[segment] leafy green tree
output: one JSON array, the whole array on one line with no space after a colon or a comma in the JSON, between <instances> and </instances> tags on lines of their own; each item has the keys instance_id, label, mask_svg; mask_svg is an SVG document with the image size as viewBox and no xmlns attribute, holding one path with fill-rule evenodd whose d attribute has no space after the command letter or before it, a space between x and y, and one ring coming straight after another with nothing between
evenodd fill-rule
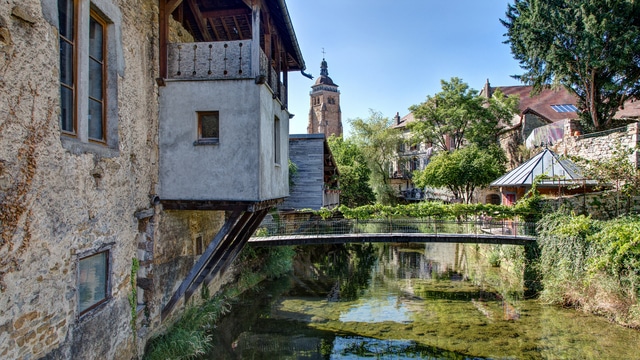
<instances>
[{"instance_id":1,"label":"leafy green tree","mask_svg":"<svg viewBox=\"0 0 640 360\"><path fill-rule=\"evenodd\" d=\"M403 140L402 135L398 129L392 128L392 120L384 116L379 112L370 109L370 114L367 119L357 118L348 120L352 128L353 139L360 149L371 171L370 183L375 192L377 201L384 204L391 204L395 202L396 196L395 190L390 186L390 166L393 159L395 158L397 149Z\"/></svg>"},{"instance_id":2,"label":"leafy green tree","mask_svg":"<svg viewBox=\"0 0 640 360\"><path fill-rule=\"evenodd\" d=\"M487 149L482 149L474 144L451 152L443 151L434 156L424 170L414 172L413 182L420 187L430 186L440 188L445 187L452 191L455 196L462 199L466 203L473 202L473 192L478 188L485 187L504 173L506 158L502 149L495 145Z\"/></svg>"},{"instance_id":3,"label":"leafy green tree","mask_svg":"<svg viewBox=\"0 0 640 360\"><path fill-rule=\"evenodd\" d=\"M328 140L328 143L339 170L340 198L340 203L350 207L361 206L375 202L375 196L369 184L371 171L368 167L365 159L360 149L355 142L349 139L343 140L342 137L331 136Z\"/></svg>"},{"instance_id":4,"label":"leafy green tree","mask_svg":"<svg viewBox=\"0 0 640 360\"><path fill-rule=\"evenodd\" d=\"M520 96L506 96L500 89L496 89L488 100L485 99L483 110L480 114L480 118L472 124L465 136L469 143L476 144L482 148L485 148L499 143L499 135L506 124L510 124L514 116L520 112L519 108Z\"/></svg>"},{"instance_id":5,"label":"leafy green tree","mask_svg":"<svg viewBox=\"0 0 640 360\"><path fill-rule=\"evenodd\" d=\"M428 96L425 102L409 107L417 120L409 125L416 142L430 142L440 149L448 151L461 148L465 143L474 143L484 147L497 143L498 134L501 129L501 124L509 123L514 114L518 113L518 98L505 96L498 90L489 101L457 77L453 77L450 81L441 80L442 90L433 96Z\"/></svg>"},{"instance_id":6,"label":"leafy green tree","mask_svg":"<svg viewBox=\"0 0 640 360\"><path fill-rule=\"evenodd\" d=\"M578 96L580 115L584 124L588 124L597 129L607 128L618 108L628 99L640 96L640 2L628 0L517 0L508 6L506 16L501 22L507 29L505 42L510 44L512 54L525 72L515 77L526 83L533 85L535 92L550 84L562 85Z\"/></svg>"}]
</instances>

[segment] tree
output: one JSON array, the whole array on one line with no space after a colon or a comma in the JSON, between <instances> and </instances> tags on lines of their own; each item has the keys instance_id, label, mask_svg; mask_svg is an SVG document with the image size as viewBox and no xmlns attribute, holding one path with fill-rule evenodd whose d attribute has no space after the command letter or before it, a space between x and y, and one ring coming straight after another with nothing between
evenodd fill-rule
<instances>
[{"instance_id":1,"label":"tree","mask_svg":"<svg viewBox=\"0 0 640 360\"><path fill-rule=\"evenodd\" d=\"M514 5L508 4L506 16L501 22L507 29L505 42L510 44L512 54L525 72L515 77L527 84L533 85L535 92L551 84L564 86L579 98L578 107L583 123L592 126L597 130L609 127L614 115L627 99L637 98L640 93L640 2L628 0L515 0Z\"/></svg>"},{"instance_id":2,"label":"tree","mask_svg":"<svg viewBox=\"0 0 640 360\"><path fill-rule=\"evenodd\" d=\"M395 191L390 185L390 175L389 171L392 160L395 158L397 149L403 140L400 132L396 129L391 127L393 121L389 118L383 117L381 113L370 109L370 114L368 119L357 118L348 120L352 128L353 135L353 139L360 149L371 171L370 183L376 195L377 201L383 204L391 204L395 202L396 196Z\"/></svg>"},{"instance_id":3,"label":"tree","mask_svg":"<svg viewBox=\"0 0 640 360\"><path fill-rule=\"evenodd\" d=\"M342 137L332 136L328 139L328 143L339 170L340 198L340 203L350 207L355 207L370 204L375 202L375 195L369 184L371 171L368 167L363 154L355 142L349 139L343 141Z\"/></svg>"},{"instance_id":4,"label":"tree","mask_svg":"<svg viewBox=\"0 0 640 360\"><path fill-rule=\"evenodd\" d=\"M472 125L465 136L470 144L476 144L482 148L486 148L499 142L499 134L503 129L505 124L510 124L514 116L520 112L519 108L520 96L505 96L500 89L496 89L488 100L488 102L485 98L484 109L479 120Z\"/></svg>"},{"instance_id":5,"label":"tree","mask_svg":"<svg viewBox=\"0 0 640 360\"><path fill-rule=\"evenodd\" d=\"M413 181L417 186L445 187L452 191L457 198L462 198L465 203L472 203L474 189L485 187L504 173L506 158L502 149L495 145L487 149L482 149L474 144L451 152L443 151L434 156L424 170L414 172Z\"/></svg>"},{"instance_id":6,"label":"tree","mask_svg":"<svg viewBox=\"0 0 640 360\"><path fill-rule=\"evenodd\" d=\"M449 81L441 80L442 90L433 96L428 96L425 102L409 107L417 120L409 125L416 142L430 142L442 150L448 151L458 149L466 142L475 143L483 147L496 143L501 124L511 119L512 115L518 112L518 98L508 98L498 92L487 102L486 98L479 96L477 91L471 88L459 78L454 77Z\"/></svg>"}]
</instances>

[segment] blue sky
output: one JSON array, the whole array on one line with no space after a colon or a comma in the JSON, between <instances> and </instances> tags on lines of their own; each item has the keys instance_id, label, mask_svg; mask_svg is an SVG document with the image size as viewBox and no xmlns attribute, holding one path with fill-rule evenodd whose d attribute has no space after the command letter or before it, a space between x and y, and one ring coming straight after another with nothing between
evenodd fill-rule
<instances>
[{"instance_id":1,"label":"blue sky","mask_svg":"<svg viewBox=\"0 0 640 360\"><path fill-rule=\"evenodd\" d=\"M348 134L348 119L369 117L369 108L380 112L387 117L393 117L397 111L402 116L407 114L409 106L422 102L426 97L440 91L440 80L457 76L474 89L480 90L488 77L492 86L519 85L510 75L522 73L518 63L513 58L503 35L506 30L498 20L504 17L509 1L495 0L394 0L324 0L320 2L305 0L287 0L287 5L307 68L315 79L319 75L324 47L330 78L339 85L343 123ZM295 116L290 122L290 133L305 133L308 120L310 87L314 82L295 72L289 74L289 109Z\"/></svg>"}]
</instances>

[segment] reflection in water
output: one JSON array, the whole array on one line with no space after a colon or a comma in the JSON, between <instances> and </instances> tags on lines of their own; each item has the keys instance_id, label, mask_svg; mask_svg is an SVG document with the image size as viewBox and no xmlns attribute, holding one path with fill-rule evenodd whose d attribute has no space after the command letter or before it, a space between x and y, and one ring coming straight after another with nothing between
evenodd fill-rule
<instances>
[{"instance_id":1,"label":"reflection in water","mask_svg":"<svg viewBox=\"0 0 640 360\"><path fill-rule=\"evenodd\" d=\"M237 305L215 330L216 344L208 359L405 359L413 358L454 359L510 358L525 359L569 358L573 359L638 358L637 349L628 344L640 344L640 333L610 324L603 319L569 310L543 306L534 300L523 300L521 271L504 271L504 267L518 270L517 259L499 269L485 266L483 252L491 247L455 244L429 244L425 245L375 245L329 246L309 248L300 253L293 276L264 286L257 294L247 294L246 301ZM510 251L516 253L522 250L514 246Z\"/></svg>"}]
</instances>

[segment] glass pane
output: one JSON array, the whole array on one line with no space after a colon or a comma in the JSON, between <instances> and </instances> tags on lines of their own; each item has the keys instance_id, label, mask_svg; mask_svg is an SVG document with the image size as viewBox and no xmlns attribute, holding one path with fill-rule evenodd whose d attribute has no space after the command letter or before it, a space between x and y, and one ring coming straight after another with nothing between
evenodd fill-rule
<instances>
[{"instance_id":1,"label":"glass pane","mask_svg":"<svg viewBox=\"0 0 640 360\"><path fill-rule=\"evenodd\" d=\"M104 140L103 117L103 104L100 102L93 99L89 99L89 116L88 114L89 122L89 138L100 141Z\"/></svg>"},{"instance_id":2,"label":"glass pane","mask_svg":"<svg viewBox=\"0 0 640 360\"><path fill-rule=\"evenodd\" d=\"M78 286L79 300L79 307L80 313L103 300L107 298L107 258L108 252L102 252L80 260L79 263L79 282Z\"/></svg>"},{"instance_id":3,"label":"glass pane","mask_svg":"<svg viewBox=\"0 0 640 360\"><path fill-rule=\"evenodd\" d=\"M73 50L73 46L65 40L60 40L60 81L63 83L72 87L73 85Z\"/></svg>"},{"instance_id":4,"label":"glass pane","mask_svg":"<svg viewBox=\"0 0 640 360\"><path fill-rule=\"evenodd\" d=\"M60 35L72 41L74 40L74 0L58 0L59 31Z\"/></svg>"},{"instance_id":5,"label":"glass pane","mask_svg":"<svg viewBox=\"0 0 640 360\"><path fill-rule=\"evenodd\" d=\"M73 125L73 91L67 87L61 86L60 89L60 127L63 131L74 132Z\"/></svg>"},{"instance_id":6,"label":"glass pane","mask_svg":"<svg viewBox=\"0 0 640 360\"><path fill-rule=\"evenodd\" d=\"M89 36L90 42L89 51L89 55L97 60L102 61L103 59L103 26L92 17L90 19L90 29Z\"/></svg>"},{"instance_id":7,"label":"glass pane","mask_svg":"<svg viewBox=\"0 0 640 360\"><path fill-rule=\"evenodd\" d=\"M98 63L93 59L89 59L89 96L93 98L98 100L102 100L103 96L102 94L103 90L103 69L102 64Z\"/></svg>"},{"instance_id":8,"label":"glass pane","mask_svg":"<svg viewBox=\"0 0 640 360\"><path fill-rule=\"evenodd\" d=\"M219 136L218 130L219 128L218 113L214 114L200 114L201 138L218 138Z\"/></svg>"},{"instance_id":9,"label":"glass pane","mask_svg":"<svg viewBox=\"0 0 640 360\"><path fill-rule=\"evenodd\" d=\"M73 116L74 112L73 103L73 91L67 87L61 86L61 101L60 124L62 130L68 132L74 132L73 123Z\"/></svg>"}]
</instances>

